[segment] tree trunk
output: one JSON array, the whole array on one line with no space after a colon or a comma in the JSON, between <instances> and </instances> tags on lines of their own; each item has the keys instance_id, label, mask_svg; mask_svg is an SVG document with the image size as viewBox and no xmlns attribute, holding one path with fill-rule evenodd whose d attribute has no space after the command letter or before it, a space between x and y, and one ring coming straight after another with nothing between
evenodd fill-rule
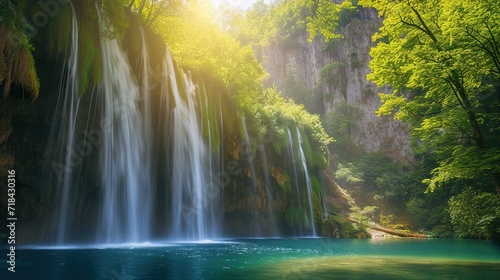
<instances>
[{"instance_id":1,"label":"tree trunk","mask_svg":"<svg viewBox=\"0 0 500 280\"><path fill-rule=\"evenodd\" d=\"M474 139L477 146L481 149L486 148L486 144L480 127L475 114L474 109L470 101L467 93L456 71L453 71L451 77L450 77L458 95L457 96L458 101L460 102L467 114L470 125L472 130L474 134Z\"/></svg>"},{"instance_id":2,"label":"tree trunk","mask_svg":"<svg viewBox=\"0 0 500 280\"><path fill-rule=\"evenodd\" d=\"M490 175L491 178L495 187L497 194L497 195L500 200L500 173L497 172Z\"/></svg>"}]
</instances>

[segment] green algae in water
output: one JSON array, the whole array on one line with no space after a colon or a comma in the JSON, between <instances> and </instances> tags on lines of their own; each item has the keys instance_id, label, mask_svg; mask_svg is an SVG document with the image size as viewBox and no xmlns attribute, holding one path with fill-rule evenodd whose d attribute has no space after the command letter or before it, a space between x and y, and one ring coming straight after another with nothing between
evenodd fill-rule
<instances>
[{"instance_id":1,"label":"green algae in water","mask_svg":"<svg viewBox=\"0 0 500 280\"><path fill-rule=\"evenodd\" d=\"M489 262L468 262L445 260L402 259L391 257L321 257L284 261L279 263L275 263L271 266L266 268L262 268L262 276L280 275L280 279L480 279L500 279L499 263Z\"/></svg>"}]
</instances>

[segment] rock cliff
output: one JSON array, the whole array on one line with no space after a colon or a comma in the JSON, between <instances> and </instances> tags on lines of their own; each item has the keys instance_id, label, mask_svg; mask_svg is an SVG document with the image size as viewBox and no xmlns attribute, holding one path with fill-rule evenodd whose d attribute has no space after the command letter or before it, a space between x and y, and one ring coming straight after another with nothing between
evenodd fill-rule
<instances>
[{"instance_id":1,"label":"rock cliff","mask_svg":"<svg viewBox=\"0 0 500 280\"><path fill-rule=\"evenodd\" d=\"M366 79L366 75L370 73L370 57L369 52L374 43L371 38L381 25L381 21L378 17L376 10L360 8L357 12L341 22L337 31L344 37L326 42L321 38L317 38L308 43L309 34L305 31L301 34L286 42L274 43L261 48L257 52L257 56L261 61L265 69L269 74L267 85L273 84L287 96L293 98L296 102L304 104L310 111L325 116L337 110L341 110L342 106L349 108L349 115L354 125L346 127L344 131L353 145L365 152L383 152L396 161L413 162L413 155L410 145L409 125L388 117L377 117L375 112L380 105L379 92L388 92L390 88L379 88L374 84ZM333 135L336 139L339 135Z\"/></svg>"}]
</instances>

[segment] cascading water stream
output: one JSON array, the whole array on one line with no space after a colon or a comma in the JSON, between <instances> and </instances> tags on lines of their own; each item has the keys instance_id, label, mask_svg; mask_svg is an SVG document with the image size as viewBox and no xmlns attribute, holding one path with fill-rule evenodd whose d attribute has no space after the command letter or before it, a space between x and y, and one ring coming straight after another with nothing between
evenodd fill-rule
<instances>
[{"instance_id":1,"label":"cascading water stream","mask_svg":"<svg viewBox=\"0 0 500 280\"><path fill-rule=\"evenodd\" d=\"M140 30L141 38L141 47L140 72L141 78L140 80L141 86L140 90L141 114L143 117L142 129L143 128L142 132L145 137L146 141L153 139L153 117L151 113L152 102L151 99L152 89L155 87L151 85L152 81L150 76L151 70L149 60L150 62L148 51L146 38L144 29L141 26ZM152 166L152 160L154 152L152 143L148 141L148 144L143 148L146 150L144 154L144 159L143 163L146 170L151 170ZM152 184L152 182L148 182L148 184Z\"/></svg>"},{"instance_id":2,"label":"cascading water stream","mask_svg":"<svg viewBox=\"0 0 500 280\"><path fill-rule=\"evenodd\" d=\"M265 180L265 185L267 196L269 211L268 213L270 217L270 225L271 235L274 237L280 236L276 226L276 218L274 208L274 201L273 196L270 189L271 185L270 180L270 176L269 172L267 156L264 147L262 147L261 151L261 155L263 164Z\"/></svg>"},{"instance_id":3,"label":"cascading water stream","mask_svg":"<svg viewBox=\"0 0 500 280\"><path fill-rule=\"evenodd\" d=\"M297 203L296 207L301 208L302 208L302 206L299 187L299 182L297 168L297 162L295 158L295 151L293 139L291 131L289 127L287 127L288 143L290 156L292 160L289 164L290 168L293 172L294 178L293 182L295 186L296 199ZM300 226L299 229L299 234L302 235L303 233L302 226Z\"/></svg>"},{"instance_id":4,"label":"cascading water stream","mask_svg":"<svg viewBox=\"0 0 500 280\"><path fill-rule=\"evenodd\" d=\"M78 24L73 5L71 4L72 13L71 40L71 48L67 64L64 71L66 74L64 79L65 83L65 89L60 91L63 95L63 101L61 105L59 101L56 111L62 110L61 117L62 125L63 129L58 139L58 148L62 149L62 146L66 148L66 153L64 159L64 173L59 175L59 181L62 181L62 189L61 202L59 208L59 223L57 233L57 243L60 244L64 243L67 219L67 210L70 193L71 181L71 170L66 170L73 167L71 150L73 150L74 144L76 120L81 97L78 94L78 77L77 73L78 61ZM67 139L65 143L63 141L63 139Z\"/></svg>"},{"instance_id":5,"label":"cascading water stream","mask_svg":"<svg viewBox=\"0 0 500 280\"><path fill-rule=\"evenodd\" d=\"M314 216L314 212L313 210L314 206L312 202L312 185L311 181L307 167L306 159L303 151L302 144L303 143L302 136L297 126L297 132L299 153L299 157L302 163L302 165L306 179L307 195L308 198L309 214L308 220L312 228L312 232L313 236L317 236L316 231Z\"/></svg>"},{"instance_id":6,"label":"cascading water stream","mask_svg":"<svg viewBox=\"0 0 500 280\"><path fill-rule=\"evenodd\" d=\"M144 116L141 112L139 102L140 94L128 60L117 39L109 39L101 33L101 49L103 82L100 87L100 96L102 100L102 122L111 126L108 132L103 134L103 145L101 153L103 198L103 204L101 218L102 241L110 243L125 242L136 242L145 241L149 239L151 198L150 194L150 171L145 163L150 156L146 154L147 135L143 135Z\"/></svg>"},{"instance_id":7,"label":"cascading water stream","mask_svg":"<svg viewBox=\"0 0 500 280\"><path fill-rule=\"evenodd\" d=\"M298 182L299 182L298 178L298 174L296 166L295 152L293 140L291 132L291 130L287 127L288 138L290 150L290 153L292 160L291 164L292 166L294 176L295 188L296 188L297 200L299 205L297 206L301 207L300 193L299 191Z\"/></svg>"},{"instance_id":8,"label":"cascading water stream","mask_svg":"<svg viewBox=\"0 0 500 280\"><path fill-rule=\"evenodd\" d=\"M223 146L217 143L212 140L218 137L222 138L221 135L212 135L217 133L217 114L212 115L211 107L209 101L209 96L204 83L200 84L200 103L204 105L203 108L204 113L200 114L199 122L201 123L206 122L206 128L205 128L208 140L208 158L207 160L209 169L206 176L208 180L205 193L210 195L209 196L211 207L209 207L210 212L209 214L211 222L210 226L211 236L214 237L219 234L218 230L222 225L223 199L219 199L223 196L222 189L223 186L220 183L220 178L218 178L214 171L214 167L221 168L221 150Z\"/></svg>"},{"instance_id":9,"label":"cascading water stream","mask_svg":"<svg viewBox=\"0 0 500 280\"><path fill-rule=\"evenodd\" d=\"M245 144L245 155L247 156L247 160L250 167L252 182L253 192L255 196L258 196L258 189L257 178L254 161L255 156L252 150L250 139L247 128L246 123L244 116L242 116L241 119L244 132ZM260 216L257 209L253 209L253 214L254 222L256 226L255 231L257 236L261 236Z\"/></svg>"},{"instance_id":10,"label":"cascading water stream","mask_svg":"<svg viewBox=\"0 0 500 280\"><path fill-rule=\"evenodd\" d=\"M328 213L326 198L325 188L323 187L324 185L324 178L323 174L320 174L319 177L320 177L320 181L322 193L321 199L322 203L322 211L323 209L322 218L323 220L327 219L329 214Z\"/></svg>"},{"instance_id":11,"label":"cascading water stream","mask_svg":"<svg viewBox=\"0 0 500 280\"><path fill-rule=\"evenodd\" d=\"M147 242L157 237L167 237L180 241L194 241L220 238L223 216L223 184L218 184L214 169L220 166L224 174L223 129L224 121L221 96L209 96L203 84L195 84L189 73L185 73L176 66L168 50L161 65L161 80L157 80L150 64L155 62L148 55L146 33L140 28L142 48L137 60L135 75L129 60L117 38L112 39L106 36L109 30L101 28L100 53L102 72L102 82L91 93L78 93L78 23L75 15L72 21L72 42L65 66L65 79L58 102L59 137L57 154L65 167L60 177L57 240L60 244L79 239L82 228L99 243ZM262 234L264 217L259 215L266 211L265 235L279 236L268 159L265 149L260 150L264 176L257 176L252 145L245 118L241 118L246 148L239 153L247 158L252 184L249 196L256 202L252 214L253 235L258 236ZM312 226L312 233L316 237L312 185L302 145L302 137L297 127L297 136L287 127L291 164L291 184L298 199L292 199L292 211L307 209L306 222L301 217L298 223L300 234L306 224ZM97 129L99 134L88 154L83 155L87 161L79 160L76 167L74 163L74 153L90 133ZM92 215L95 219L86 219L84 224L74 227L85 215ZM161 83L161 87L155 87L153 79ZM307 203L301 199L307 191ZM307 189L299 187L305 181ZM157 222L164 223L157 229ZM93 112L95 120L89 119Z\"/></svg>"},{"instance_id":12,"label":"cascading water stream","mask_svg":"<svg viewBox=\"0 0 500 280\"><path fill-rule=\"evenodd\" d=\"M211 183L209 179L210 151L204 141L195 105L195 98L198 93L196 87L186 74L183 74L183 84L179 85L177 81L176 73L172 57L167 53L165 62L170 84L171 94L174 98L175 106L173 113L172 158L173 165L172 174L172 216L173 238L177 240L204 240L216 238L218 234L218 218L217 202L220 194L212 192L220 190L210 189ZM181 95L181 89L185 89L185 95Z\"/></svg>"}]
</instances>

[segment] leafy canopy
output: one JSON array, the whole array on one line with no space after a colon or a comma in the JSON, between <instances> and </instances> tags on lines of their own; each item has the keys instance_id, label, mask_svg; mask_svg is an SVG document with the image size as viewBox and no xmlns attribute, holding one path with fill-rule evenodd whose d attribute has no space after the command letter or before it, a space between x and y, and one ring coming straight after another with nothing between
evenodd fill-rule
<instances>
[{"instance_id":1,"label":"leafy canopy","mask_svg":"<svg viewBox=\"0 0 500 280\"><path fill-rule=\"evenodd\" d=\"M360 0L361 5L376 8L383 19L383 26L372 39L378 43L371 51L372 60L370 64L372 71L367 77L379 86L390 85L394 90L392 94L380 94L382 105L378 111L378 115L389 115L394 114L395 118L412 123L413 136L421 140L423 146L437 158L439 166L432 171L432 177L425 180L431 190L440 185L454 179L490 177L496 182L500 171L500 148L497 139L499 130L498 99L494 96L498 92L496 88L499 80L498 53L500 38L500 22L498 18L500 3L496 1L484 0L472 2L461 0L450 1L376 0Z\"/></svg>"}]
</instances>

